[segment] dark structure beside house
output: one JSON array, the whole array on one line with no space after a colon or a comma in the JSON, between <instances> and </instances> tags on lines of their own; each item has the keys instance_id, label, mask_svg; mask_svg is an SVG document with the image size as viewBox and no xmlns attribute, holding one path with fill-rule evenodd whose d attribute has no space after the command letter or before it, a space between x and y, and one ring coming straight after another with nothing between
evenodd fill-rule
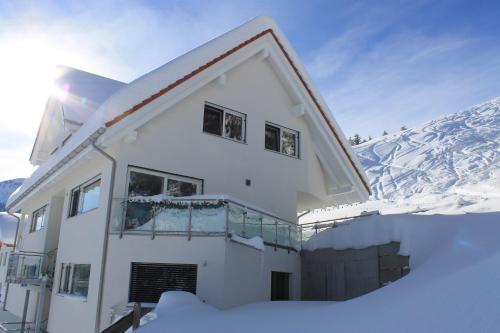
<instances>
[{"instance_id":1,"label":"dark structure beside house","mask_svg":"<svg viewBox=\"0 0 500 333\"><path fill-rule=\"evenodd\" d=\"M357 297L375 290L406 275L409 271L409 257L398 255L400 244L395 241L387 244L360 249L348 249L344 250L322 249L301 252L302 270L302 300L342 301Z\"/></svg>"}]
</instances>

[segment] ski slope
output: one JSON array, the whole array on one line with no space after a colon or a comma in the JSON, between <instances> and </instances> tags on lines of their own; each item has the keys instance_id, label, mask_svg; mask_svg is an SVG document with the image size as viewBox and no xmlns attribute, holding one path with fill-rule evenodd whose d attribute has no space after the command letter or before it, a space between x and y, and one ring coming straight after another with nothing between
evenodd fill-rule
<instances>
[{"instance_id":1,"label":"ski slope","mask_svg":"<svg viewBox=\"0 0 500 333\"><path fill-rule=\"evenodd\" d=\"M442 118L428 122L419 127L380 137L355 147L354 149L364 167L369 178L374 199L384 199L393 201L410 198L417 194L440 194L446 192L453 192L465 187L487 181L492 177L495 170L500 168L500 97L488 102Z\"/></svg>"}]
</instances>

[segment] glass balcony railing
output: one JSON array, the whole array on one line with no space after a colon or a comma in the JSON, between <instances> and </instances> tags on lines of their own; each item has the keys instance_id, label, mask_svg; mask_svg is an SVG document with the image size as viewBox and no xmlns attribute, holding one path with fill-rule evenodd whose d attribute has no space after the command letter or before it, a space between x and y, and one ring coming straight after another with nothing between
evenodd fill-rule
<instances>
[{"instance_id":1,"label":"glass balcony railing","mask_svg":"<svg viewBox=\"0 0 500 333\"><path fill-rule=\"evenodd\" d=\"M54 273L56 255L54 251L48 253L28 252L15 252L10 255L8 264L6 280L11 283L39 284L43 276L47 277L47 283L51 283Z\"/></svg>"},{"instance_id":2,"label":"glass balcony railing","mask_svg":"<svg viewBox=\"0 0 500 333\"><path fill-rule=\"evenodd\" d=\"M254 208L248 207L230 199L206 196L196 196L180 198L166 197L149 201L147 197L124 200L115 200L111 232L121 234L148 234L153 238L159 235L185 235L189 238L196 236L226 236L237 235L244 238L261 237L266 244L291 249L300 250L300 227L296 223L290 222Z\"/></svg>"}]
</instances>

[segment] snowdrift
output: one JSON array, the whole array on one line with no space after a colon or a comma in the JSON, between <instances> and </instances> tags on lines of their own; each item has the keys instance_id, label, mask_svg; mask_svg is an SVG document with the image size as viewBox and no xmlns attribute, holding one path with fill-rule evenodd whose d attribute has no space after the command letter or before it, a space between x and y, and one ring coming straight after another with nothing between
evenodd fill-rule
<instances>
[{"instance_id":1,"label":"snowdrift","mask_svg":"<svg viewBox=\"0 0 500 333\"><path fill-rule=\"evenodd\" d=\"M165 309L179 306L178 311L162 311L157 319L143 326L138 332L144 333L175 332L189 333L194 332L322 332L326 331L353 332L498 332L500 328L500 289L497 284L500 279L500 212L453 215L424 215L408 214L372 216L323 232L312 238L306 246L311 249L319 247L359 247L374 243L383 243L389 240L401 240L401 252L410 255L411 273L398 281L364 296L344 302L273 302L253 304L223 311L216 310L192 298L188 301L171 298ZM168 299L169 292L157 307L164 309L162 302Z\"/></svg>"}]
</instances>

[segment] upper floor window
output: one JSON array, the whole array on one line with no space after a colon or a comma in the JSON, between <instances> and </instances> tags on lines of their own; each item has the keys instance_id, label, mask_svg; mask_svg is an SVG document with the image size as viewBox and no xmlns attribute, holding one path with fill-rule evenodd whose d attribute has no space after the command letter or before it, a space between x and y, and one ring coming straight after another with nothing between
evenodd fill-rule
<instances>
[{"instance_id":1,"label":"upper floor window","mask_svg":"<svg viewBox=\"0 0 500 333\"><path fill-rule=\"evenodd\" d=\"M33 212L31 223L30 232L33 232L42 229L45 225L46 206L43 207Z\"/></svg>"},{"instance_id":2,"label":"upper floor window","mask_svg":"<svg viewBox=\"0 0 500 333\"><path fill-rule=\"evenodd\" d=\"M93 179L73 189L71 193L70 211L69 214L70 217L92 210L98 207L100 191L100 179Z\"/></svg>"},{"instance_id":3,"label":"upper floor window","mask_svg":"<svg viewBox=\"0 0 500 333\"><path fill-rule=\"evenodd\" d=\"M204 110L203 129L204 132L216 135L241 142L246 142L246 115L242 113L209 103L206 102Z\"/></svg>"},{"instance_id":4,"label":"upper floor window","mask_svg":"<svg viewBox=\"0 0 500 333\"><path fill-rule=\"evenodd\" d=\"M269 123L266 123L265 128L265 149L270 150L294 157L299 157L299 132L285 127Z\"/></svg>"}]
</instances>

